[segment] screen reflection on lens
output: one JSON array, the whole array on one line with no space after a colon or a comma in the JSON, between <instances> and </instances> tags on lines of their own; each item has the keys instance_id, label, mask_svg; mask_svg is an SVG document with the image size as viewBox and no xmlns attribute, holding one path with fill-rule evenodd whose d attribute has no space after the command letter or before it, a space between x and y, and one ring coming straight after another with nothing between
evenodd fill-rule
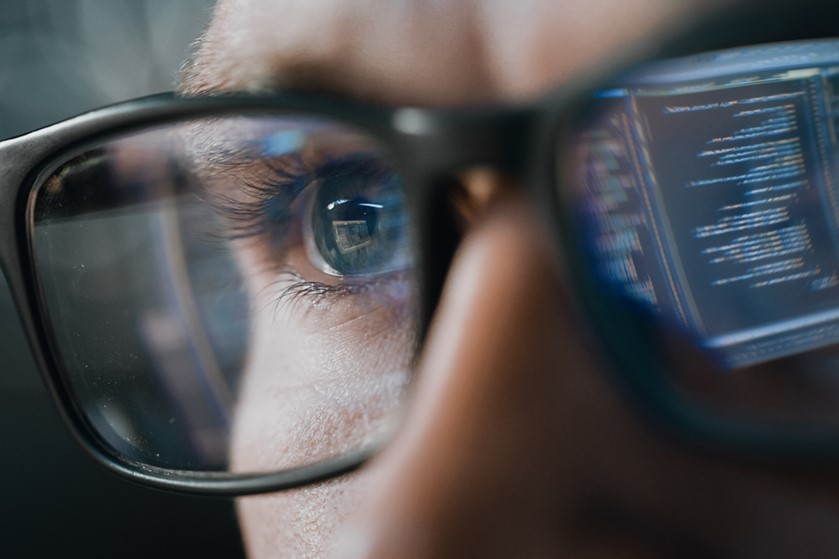
<instances>
[{"instance_id":1,"label":"screen reflection on lens","mask_svg":"<svg viewBox=\"0 0 839 559\"><path fill-rule=\"evenodd\" d=\"M618 297L656 324L669 362L664 382L681 395L733 417L785 423L839 423L836 344L839 340L839 177L837 173L837 125L839 121L839 40L754 46L641 65L598 92L564 156L559 185L569 185L588 265L604 293Z\"/></svg>"}]
</instances>

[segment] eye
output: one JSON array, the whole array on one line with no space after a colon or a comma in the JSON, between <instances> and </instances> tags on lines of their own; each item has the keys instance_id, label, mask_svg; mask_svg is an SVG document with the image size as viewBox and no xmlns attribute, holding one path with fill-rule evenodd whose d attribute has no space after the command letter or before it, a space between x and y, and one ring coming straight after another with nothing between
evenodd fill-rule
<instances>
[{"instance_id":1,"label":"eye","mask_svg":"<svg viewBox=\"0 0 839 559\"><path fill-rule=\"evenodd\" d=\"M320 167L314 182L310 208L304 218L304 232L308 255L311 262L323 272L335 276L364 276L381 274L405 269L411 265L407 228L408 219L401 182L397 175L380 160L363 155L329 163Z\"/></svg>"}]
</instances>

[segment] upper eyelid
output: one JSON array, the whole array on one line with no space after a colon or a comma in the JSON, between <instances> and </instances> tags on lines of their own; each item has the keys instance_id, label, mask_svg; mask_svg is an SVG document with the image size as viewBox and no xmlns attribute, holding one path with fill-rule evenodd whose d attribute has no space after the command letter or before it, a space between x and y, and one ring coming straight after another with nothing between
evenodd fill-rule
<instances>
[{"instance_id":1,"label":"upper eyelid","mask_svg":"<svg viewBox=\"0 0 839 559\"><path fill-rule=\"evenodd\" d=\"M234 237L249 237L267 233L270 227L284 229L292 224L296 208L296 203L301 193L315 181L342 171L349 171L348 166L360 166L365 172L385 170L380 158L371 153L360 152L313 162L298 154L291 154L276 158L268 158L247 162L241 158L219 166L219 162L214 163L214 169L224 177L219 187L222 191L213 192L214 186L209 186L212 202L223 215L231 220L236 230ZM218 181L220 177L214 172L210 182Z\"/></svg>"}]
</instances>

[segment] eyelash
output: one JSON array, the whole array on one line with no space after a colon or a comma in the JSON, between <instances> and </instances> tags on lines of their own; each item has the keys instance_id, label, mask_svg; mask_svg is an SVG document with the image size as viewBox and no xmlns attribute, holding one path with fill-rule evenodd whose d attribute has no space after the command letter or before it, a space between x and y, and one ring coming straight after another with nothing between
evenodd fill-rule
<instances>
[{"instance_id":1,"label":"eyelash","mask_svg":"<svg viewBox=\"0 0 839 559\"><path fill-rule=\"evenodd\" d=\"M285 277L281 281L288 279L297 280L290 285L283 288L275 298L275 305L298 303L300 299L308 299L309 304L316 304L333 297L341 297L360 294L370 290L370 283L344 283L333 285L304 279L300 274L291 270L286 270L281 274Z\"/></svg>"},{"instance_id":2,"label":"eyelash","mask_svg":"<svg viewBox=\"0 0 839 559\"><path fill-rule=\"evenodd\" d=\"M236 240L272 235L275 246L278 238L286 238L294 218L295 203L299 198L300 193L311 183L312 172L300 157L285 157L280 160L273 161L267 160L261 162L267 175L263 180L258 181L237 177L233 187L246 198L242 200L219 193L216 205L223 217L233 224L234 235L229 238ZM278 213L276 208L286 208Z\"/></svg>"}]
</instances>

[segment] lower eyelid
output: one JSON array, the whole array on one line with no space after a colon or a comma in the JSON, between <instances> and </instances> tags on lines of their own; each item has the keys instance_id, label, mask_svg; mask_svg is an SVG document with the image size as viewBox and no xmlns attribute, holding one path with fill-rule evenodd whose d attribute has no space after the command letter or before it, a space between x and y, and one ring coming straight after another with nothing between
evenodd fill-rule
<instances>
[{"instance_id":1,"label":"lower eyelid","mask_svg":"<svg viewBox=\"0 0 839 559\"><path fill-rule=\"evenodd\" d=\"M393 285L397 283L403 283L407 281L403 272L396 272L363 279L356 278L350 279L345 278L337 283L329 283L308 280L298 273L291 270L287 270L282 273L284 277L283 281L293 281L290 285L283 287L278 295L278 299L305 297L309 297L312 303L320 302L331 298L361 295L375 295L379 293L390 298L394 294Z\"/></svg>"},{"instance_id":2,"label":"lower eyelid","mask_svg":"<svg viewBox=\"0 0 839 559\"><path fill-rule=\"evenodd\" d=\"M266 304L266 311L293 321L307 330L314 331L328 330L357 319L369 318L378 313L390 313L396 315L401 320L406 317L412 298L408 272L400 272L388 274L363 281L348 281L332 284L306 280L293 270L287 270L279 276L275 276L274 287Z\"/></svg>"},{"instance_id":3,"label":"lower eyelid","mask_svg":"<svg viewBox=\"0 0 839 559\"><path fill-rule=\"evenodd\" d=\"M304 280L298 276L299 280L282 289L277 298L277 303L294 303L303 298L306 298L315 303L320 302L325 299L331 297L350 295L354 293L353 286L340 284L336 285L329 285L324 283Z\"/></svg>"}]
</instances>

